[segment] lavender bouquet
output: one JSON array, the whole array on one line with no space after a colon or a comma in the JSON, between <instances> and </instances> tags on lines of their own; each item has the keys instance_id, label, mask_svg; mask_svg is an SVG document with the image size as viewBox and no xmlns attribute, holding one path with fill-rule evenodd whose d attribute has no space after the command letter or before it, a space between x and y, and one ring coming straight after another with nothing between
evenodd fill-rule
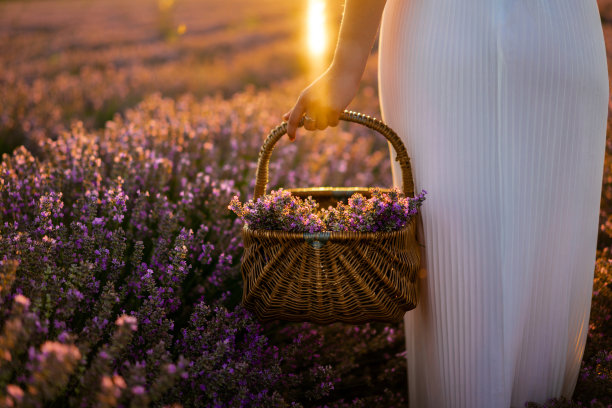
<instances>
[{"instance_id":1,"label":"lavender bouquet","mask_svg":"<svg viewBox=\"0 0 612 408\"><path fill-rule=\"evenodd\" d=\"M405 197L398 188L394 188L388 193L377 187L372 189L370 199L358 193L353 194L348 200L348 204L339 202L336 207L329 207L325 209L319 209L319 204L311 197L302 199L281 188L259 198L242 204L237 196L233 197L228 208L238 215L251 229L279 230L293 232L352 231L363 232L394 231L403 228L417 212L425 199L426 190L414 197Z\"/></svg>"}]
</instances>

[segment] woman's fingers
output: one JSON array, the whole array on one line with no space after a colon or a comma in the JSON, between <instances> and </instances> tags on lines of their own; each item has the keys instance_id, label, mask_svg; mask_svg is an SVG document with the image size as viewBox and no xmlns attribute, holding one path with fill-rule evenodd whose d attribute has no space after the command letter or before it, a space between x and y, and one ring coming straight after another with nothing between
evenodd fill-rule
<instances>
[{"instance_id":1,"label":"woman's fingers","mask_svg":"<svg viewBox=\"0 0 612 408\"><path fill-rule=\"evenodd\" d=\"M303 115L304 118L304 128L310 131L319 130L323 130L330 126L338 126L340 113L336 110L328 108L323 108L316 103L309 100L311 99L308 95L303 93L298 99L293 109L283 115L283 119L287 121L287 134L291 141L295 141L298 125Z\"/></svg>"},{"instance_id":2,"label":"woman's fingers","mask_svg":"<svg viewBox=\"0 0 612 408\"><path fill-rule=\"evenodd\" d=\"M296 136L296 131L298 127L299 122L304 112L305 107L301 96L296 103L293 109L291 110L287 119L287 134L291 141L294 141Z\"/></svg>"},{"instance_id":3,"label":"woman's fingers","mask_svg":"<svg viewBox=\"0 0 612 408\"><path fill-rule=\"evenodd\" d=\"M317 123L316 114L308 112L306 112L304 116L304 128L311 131L316 130L317 126Z\"/></svg>"},{"instance_id":4,"label":"woman's fingers","mask_svg":"<svg viewBox=\"0 0 612 408\"><path fill-rule=\"evenodd\" d=\"M320 130L324 130L328 125L327 115L324 113L318 113L316 119L316 129Z\"/></svg>"},{"instance_id":5,"label":"woman's fingers","mask_svg":"<svg viewBox=\"0 0 612 408\"><path fill-rule=\"evenodd\" d=\"M334 127L338 125L339 121L340 113L336 111L329 111L327 115L327 122L328 126Z\"/></svg>"},{"instance_id":6,"label":"woman's fingers","mask_svg":"<svg viewBox=\"0 0 612 408\"><path fill-rule=\"evenodd\" d=\"M310 131L319 130L323 130L330 126L337 126L339 119L339 114L335 113L305 111L303 112L304 122L304 128ZM299 121L302 118L296 113L297 109L297 105L294 109L283 116L283 119L288 121L287 133L290 139L294 141Z\"/></svg>"}]
</instances>

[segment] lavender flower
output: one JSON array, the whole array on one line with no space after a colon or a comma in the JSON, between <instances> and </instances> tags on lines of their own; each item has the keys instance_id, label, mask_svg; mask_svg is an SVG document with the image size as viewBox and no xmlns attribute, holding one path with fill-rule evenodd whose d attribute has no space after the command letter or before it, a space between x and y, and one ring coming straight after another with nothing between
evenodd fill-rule
<instances>
[{"instance_id":1,"label":"lavender flower","mask_svg":"<svg viewBox=\"0 0 612 408\"><path fill-rule=\"evenodd\" d=\"M317 215L318 203L310 197L302 199L281 188L259 198L255 201L251 200L242 205L235 195L227 208L233 211L252 229L257 229L280 230L294 232L319 232L324 230L324 226L323 222Z\"/></svg>"}]
</instances>

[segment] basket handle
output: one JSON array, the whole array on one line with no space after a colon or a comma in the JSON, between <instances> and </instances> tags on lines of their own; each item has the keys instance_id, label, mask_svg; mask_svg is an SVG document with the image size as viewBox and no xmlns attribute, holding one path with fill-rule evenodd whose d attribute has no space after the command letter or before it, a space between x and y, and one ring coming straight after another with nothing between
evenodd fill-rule
<instances>
[{"instance_id":1,"label":"basket handle","mask_svg":"<svg viewBox=\"0 0 612 408\"><path fill-rule=\"evenodd\" d=\"M397 154L396 161L399 161L402 172L403 191L406 196L411 197L414 195L414 186L413 182L409 156L403 143L397 134L390 128L382 122L376 119L366 115L352 111L344 110L340 115L340 120L357 123L363 125L380 133L390 142ZM283 122L275 128L269 133L260 150L256 175L256 183L254 193L254 200L256 200L265 194L268 181L269 163L270 157L274 147L277 142L287 131L287 122ZM298 127L303 126L304 118L299 121Z\"/></svg>"}]
</instances>

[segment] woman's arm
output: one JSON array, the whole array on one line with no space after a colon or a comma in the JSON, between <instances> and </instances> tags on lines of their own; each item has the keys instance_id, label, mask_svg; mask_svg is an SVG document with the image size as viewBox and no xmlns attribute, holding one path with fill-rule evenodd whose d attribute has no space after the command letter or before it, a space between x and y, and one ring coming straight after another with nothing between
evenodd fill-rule
<instances>
[{"instance_id":1,"label":"woman's arm","mask_svg":"<svg viewBox=\"0 0 612 408\"><path fill-rule=\"evenodd\" d=\"M298 123L305 113L312 121L305 120L304 127L309 130L324 129L328 126L334 126L338 124L339 116L356 94L364 70L378 29L386 0L346 0L337 44L331 65L323 74L305 89L301 93L295 105L283 118L288 121L287 134L294 141Z\"/></svg>"}]
</instances>

